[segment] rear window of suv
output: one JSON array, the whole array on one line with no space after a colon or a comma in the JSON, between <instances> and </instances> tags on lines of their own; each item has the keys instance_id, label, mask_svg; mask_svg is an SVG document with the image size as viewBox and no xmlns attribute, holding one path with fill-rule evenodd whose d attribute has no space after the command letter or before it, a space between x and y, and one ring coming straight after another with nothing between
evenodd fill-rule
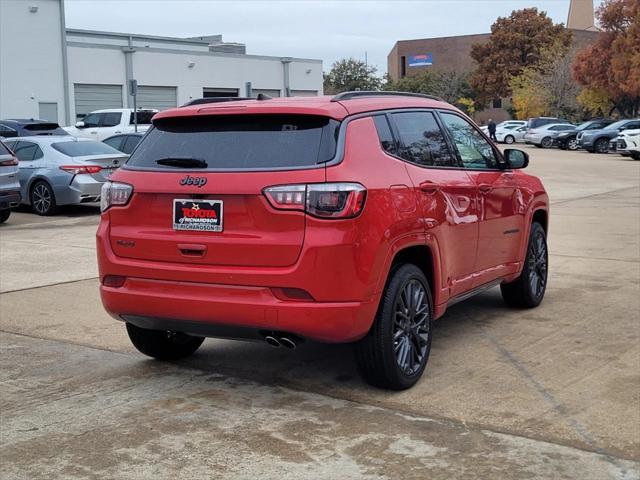
<instances>
[{"instance_id":1,"label":"rear window of suv","mask_svg":"<svg viewBox=\"0 0 640 480\"><path fill-rule=\"evenodd\" d=\"M308 115L244 115L240 116L226 116L165 119L155 123L125 165L132 168L173 170L177 166L161 165L156 162L168 159L185 159L197 161L206 166L197 170L260 170L310 167L331 160L335 155L339 122L325 117Z\"/></svg>"}]
</instances>

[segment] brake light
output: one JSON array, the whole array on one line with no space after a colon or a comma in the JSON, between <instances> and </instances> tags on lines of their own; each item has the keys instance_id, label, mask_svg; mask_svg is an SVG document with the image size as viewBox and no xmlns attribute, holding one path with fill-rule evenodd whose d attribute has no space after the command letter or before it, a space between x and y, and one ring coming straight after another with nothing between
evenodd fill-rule
<instances>
[{"instance_id":1,"label":"brake light","mask_svg":"<svg viewBox=\"0 0 640 480\"><path fill-rule=\"evenodd\" d=\"M342 219L356 217L363 210L366 197L366 188L356 183L326 183L322 184L290 185L264 188L264 193L269 202L274 208L284 210L299 210L320 218Z\"/></svg>"},{"instance_id":2,"label":"brake light","mask_svg":"<svg viewBox=\"0 0 640 480\"><path fill-rule=\"evenodd\" d=\"M18 161L15 157L9 160L0 161L0 166L16 166L18 165Z\"/></svg>"},{"instance_id":3,"label":"brake light","mask_svg":"<svg viewBox=\"0 0 640 480\"><path fill-rule=\"evenodd\" d=\"M102 213L112 206L123 206L127 204L133 192L133 187L128 184L116 182L105 182L102 187L101 192L100 205Z\"/></svg>"},{"instance_id":4,"label":"brake light","mask_svg":"<svg viewBox=\"0 0 640 480\"><path fill-rule=\"evenodd\" d=\"M65 165L58 167L63 171L74 174L94 174L100 172L102 169L102 167L93 165L84 166L82 165Z\"/></svg>"}]
</instances>

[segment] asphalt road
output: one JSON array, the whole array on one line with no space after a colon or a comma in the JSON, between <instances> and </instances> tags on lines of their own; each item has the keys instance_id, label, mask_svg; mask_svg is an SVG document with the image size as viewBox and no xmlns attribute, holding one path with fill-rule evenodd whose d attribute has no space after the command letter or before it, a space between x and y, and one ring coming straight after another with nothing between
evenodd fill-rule
<instances>
[{"instance_id":1,"label":"asphalt road","mask_svg":"<svg viewBox=\"0 0 640 480\"><path fill-rule=\"evenodd\" d=\"M504 307L497 288L452 308L436 325L430 363L422 380L411 390L396 394L373 389L359 380L349 346L307 344L291 353L264 345L208 339L193 359L162 365L134 352L121 325L103 312L98 298L93 235L98 221L95 205L65 209L58 217L42 218L21 210L0 228L0 428L0 478L16 478L280 478L508 478L635 479L640 475L640 164L615 155L597 155L526 148L532 156L529 171L542 177L551 196L550 247L550 284L543 306L531 311L515 311Z\"/></svg>"}]
</instances>

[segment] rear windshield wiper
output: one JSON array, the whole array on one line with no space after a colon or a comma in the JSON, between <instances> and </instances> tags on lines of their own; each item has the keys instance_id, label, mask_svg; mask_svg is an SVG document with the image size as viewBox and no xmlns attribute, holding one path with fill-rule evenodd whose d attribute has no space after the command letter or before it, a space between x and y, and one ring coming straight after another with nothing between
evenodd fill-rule
<instances>
[{"instance_id":1,"label":"rear windshield wiper","mask_svg":"<svg viewBox=\"0 0 640 480\"><path fill-rule=\"evenodd\" d=\"M167 166L182 168L206 168L208 165L206 161L200 159L187 157L168 157L156 160L156 164Z\"/></svg>"}]
</instances>

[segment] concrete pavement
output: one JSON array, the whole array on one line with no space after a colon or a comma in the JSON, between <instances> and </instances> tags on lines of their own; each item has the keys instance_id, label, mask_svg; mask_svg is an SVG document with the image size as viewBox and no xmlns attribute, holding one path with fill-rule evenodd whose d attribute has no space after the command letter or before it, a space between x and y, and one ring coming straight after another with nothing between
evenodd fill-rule
<instances>
[{"instance_id":1,"label":"concrete pavement","mask_svg":"<svg viewBox=\"0 0 640 480\"><path fill-rule=\"evenodd\" d=\"M252 443L252 432L235 439L240 450L249 448L254 462L271 465L292 476L327 477L326 471L343 472L345 477L401 475L389 453L398 448L419 476L449 477L508 478L637 478L640 455L640 215L640 164L615 156L526 148L532 156L530 170L543 178L552 198L550 284L543 306L529 312L506 309L496 289L454 307L437 323L429 366L422 381L408 392L392 393L372 389L361 382L354 367L350 347L309 344L293 352L270 349L262 345L208 339L195 357L175 365L156 365L133 352L121 324L106 316L99 304L93 247L96 216L77 215L43 220L26 213L19 213L0 229L0 330L9 333L2 338L5 386L26 382L24 388L3 396L9 407L24 400L29 387L46 386L55 372L65 378L54 383L74 400L77 389L90 391L89 378L99 393L88 401L99 412L102 402L119 402L125 390L137 392L139 402L126 411L117 409L104 419L87 411L83 418L100 423L92 432L129 437L119 422L144 409L144 424L160 429L163 422L183 422L153 403L154 389L182 377L195 389L191 378L223 377L225 395L236 394L235 382L246 383L255 401L277 402L278 395L310 395L328 402L340 402L348 413L333 419L357 434L347 444L368 445L385 432L396 432L424 442L416 451L405 438L402 447L381 446L354 448L346 460L338 430L324 429L327 442L317 441L317 433L299 440L299 449L330 451L324 456L311 452L298 471L270 451L288 431L281 424L261 441ZM90 457L66 456L76 478L112 477L136 465L160 479L180 471L171 459L158 465L147 451L176 453L167 445L188 440L188 431L172 436L164 429L158 438L144 440L143 447L130 449L115 470L99 470ZM39 413L22 410L6 415L3 407L1 457L19 459L18 451L51 459L31 466L9 461L12 476L53 473L56 458L38 432L21 441L16 422L40 424ZM73 451L86 422L70 419L47 428L49 441L59 440ZM47 416L53 418L78 407L44 388L41 401L54 400ZM226 468L227 476L250 476L251 466L232 455L215 461ZM209 465L200 440L195 451L179 451L200 466ZM211 397L199 398L198 418L219 406ZM393 430L381 418L420 418ZM306 419L297 402L283 401L284 408ZM228 404L234 415L243 416L243 402ZM59 368L53 369L37 364L41 354ZM257 429L272 429L261 416L254 424ZM107 441L105 450L116 456L120 447ZM447 432L439 436L423 425L437 425ZM116 381L122 388L110 391L100 385ZM313 431L317 416L299 429ZM376 422L382 427L369 432L362 427ZM330 457L328 470L313 470ZM82 358L98 356L92 368ZM224 450L224 442L217 440L211 444ZM210 412L203 422L217 422ZM475 438L471 443L462 442L459 436ZM123 366L113 374L112 361ZM369 466L370 458L378 458L379 465ZM362 408L372 417L359 415ZM487 437L502 439L492 444Z\"/></svg>"}]
</instances>

